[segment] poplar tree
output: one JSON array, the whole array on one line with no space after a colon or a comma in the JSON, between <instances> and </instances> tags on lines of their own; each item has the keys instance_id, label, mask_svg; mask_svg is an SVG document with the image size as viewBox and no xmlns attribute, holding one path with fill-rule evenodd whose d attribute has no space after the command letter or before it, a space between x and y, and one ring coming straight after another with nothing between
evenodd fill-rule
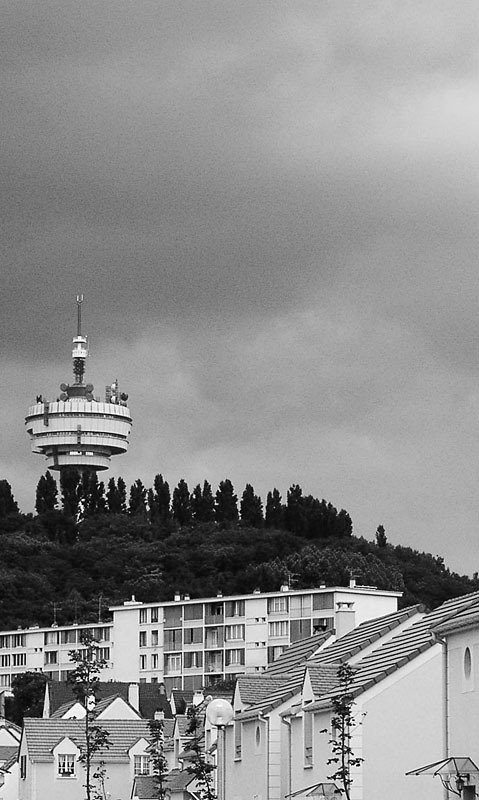
<instances>
[{"instance_id":1,"label":"poplar tree","mask_svg":"<svg viewBox=\"0 0 479 800\"><path fill-rule=\"evenodd\" d=\"M240 507L241 519L244 524L254 527L262 527L264 521L263 516L263 505L260 497L254 494L254 490L251 484L246 484L246 486L242 496Z\"/></svg>"},{"instance_id":2,"label":"poplar tree","mask_svg":"<svg viewBox=\"0 0 479 800\"><path fill-rule=\"evenodd\" d=\"M215 518L218 523L232 523L238 521L237 497L234 493L234 489L232 483L228 478L219 483L219 487L216 493L215 512Z\"/></svg>"},{"instance_id":3,"label":"poplar tree","mask_svg":"<svg viewBox=\"0 0 479 800\"><path fill-rule=\"evenodd\" d=\"M172 514L174 518L180 525L184 525L191 521L191 510L190 495L187 483L183 478L178 482L178 486L174 489L172 501Z\"/></svg>"},{"instance_id":4,"label":"poplar tree","mask_svg":"<svg viewBox=\"0 0 479 800\"><path fill-rule=\"evenodd\" d=\"M35 508L38 514L46 513L55 509L57 502L58 491L56 482L50 472L47 470L44 476L41 476L36 487L36 499Z\"/></svg>"}]
</instances>

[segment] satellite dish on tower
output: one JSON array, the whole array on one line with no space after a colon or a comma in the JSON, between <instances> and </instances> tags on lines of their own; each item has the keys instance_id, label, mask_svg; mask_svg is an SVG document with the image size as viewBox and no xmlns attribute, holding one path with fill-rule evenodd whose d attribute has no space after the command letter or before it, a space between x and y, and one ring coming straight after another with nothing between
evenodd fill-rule
<instances>
[{"instance_id":1,"label":"satellite dish on tower","mask_svg":"<svg viewBox=\"0 0 479 800\"><path fill-rule=\"evenodd\" d=\"M88 401L92 401L93 399L93 394L91 392L87 392L86 395L87 402Z\"/></svg>"},{"instance_id":2,"label":"satellite dish on tower","mask_svg":"<svg viewBox=\"0 0 479 800\"><path fill-rule=\"evenodd\" d=\"M61 383L60 386L60 388L62 392L66 392L68 388L67 384L63 383Z\"/></svg>"},{"instance_id":3,"label":"satellite dish on tower","mask_svg":"<svg viewBox=\"0 0 479 800\"><path fill-rule=\"evenodd\" d=\"M92 392L94 387L93 388L93 384L89 383L87 383L85 389L87 394Z\"/></svg>"},{"instance_id":4,"label":"satellite dish on tower","mask_svg":"<svg viewBox=\"0 0 479 800\"><path fill-rule=\"evenodd\" d=\"M60 398L62 401L66 401L68 399L68 395L64 392L62 392L60 396Z\"/></svg>"}]
</instances>

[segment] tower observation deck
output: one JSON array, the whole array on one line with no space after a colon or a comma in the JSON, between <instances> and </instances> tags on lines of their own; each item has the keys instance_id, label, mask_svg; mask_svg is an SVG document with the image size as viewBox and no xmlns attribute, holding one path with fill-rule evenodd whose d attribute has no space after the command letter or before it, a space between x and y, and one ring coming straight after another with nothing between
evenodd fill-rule
<instances>
[{"instance_id":1,"label":"tower observation deck","mask_svg":"<svg viewBox=\"0 0 479 800\"><path fill-rule=\"evenodd\" d=\"M93 385L84 382L85 364L88 353L88 342L81 329L81 306L84 298L80 294L77 298L77 334L73 339L72 353L74 381L71 385L62 383L60 396L54 402L46 401L40 394L36 399L36 403L29 408L25 422L27 432L31 439L33 452L44 455L47 461L47 468L51 470L61 470L65 468L74 468L81 472L105 470L109 467L111 456L127 452L132 421L127 403L128 395L120 391L117 379L106 387L104 400L93 396Z\"/></svg>"}]
</instances>

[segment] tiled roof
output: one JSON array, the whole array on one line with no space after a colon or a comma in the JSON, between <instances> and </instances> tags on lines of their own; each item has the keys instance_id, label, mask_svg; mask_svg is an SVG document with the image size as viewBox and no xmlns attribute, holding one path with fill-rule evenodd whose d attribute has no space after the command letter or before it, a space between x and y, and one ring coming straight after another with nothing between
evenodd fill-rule
<instances>
[{"instance_id":1,"label":"tiled roof","mask_svg":"<svg viewBox=\"0 0 479 800\"><path fill-rule=\"evenodd\" d=\"M177 715L176 720L178 727L178 731L180 738L188 738L192 736L192 734L188 733L188 730L191 720L187 715ZM198 727L195 736L199 738L203 735L204 729L205 715L201 714L198 719Z\"/></svg>"},{"instance_id":2,"label":"tiled roof","mask_svg":"<svg viewBox=\"0 0 479 800\"><path fill-rule=\"evenodd\" d=\"M0 762L4 763L9 761L12 757L16 755L18 751L18 746L12 745L0 745Z\"/></svg>"},{"instance_id":3,"label":"tiled roof","mask_svg":"<svg viewBox=\"0 0 479 800\"><path fill-rule=\"evenodd\" d=\"M448 601L383 644L379 644L377 648L355 664L355 674L351 688L352 694L356 696L365 691L436 644L433 631L439 625L471 607L479 602L479 592ZM335 692L327 691L318 702L311 705L313 709L323 707L333 695L339 693L339 689Z\"/></svg>"},{"instance_id":4,"label":"tiled roof","mask_svg":"<svg viewBox=\"0 0 479 800\"><path fill-rule=\"evenodd\" d=\"M466 628L473 624L477 625L479 618L479 597L477 602L461 611L459 611L453 618L449 617L436 625L435 629L439 632L450 632Z\"/></svg>"},{"instance_id":5,"label":"tiled roof","mask_svg":"<svg viewBox=\"0 0 479 800\"><path fill-rule=\"evenodd\" d=\"M74 699L62 704L59 708L57 708L55 712L51 714L51 718L63 718L66 713L78 702L76 699Z\"/></svg>"},{"instance_id":6,"label":"tiled roof","mask_svg":"<svg viewBox=\"0 0 479 800\"><path fill-rule=\"evenodd\" d=\"M419 613L425 613L425 606L417 605L364 622L339 639L326 647L320 652L310 658L308 663L325 663L346 661L380 639L394 629Z\"/></svg>"},{"instance_id":7,"label":"tiled roof","mask_svg":"<svg viewBox=\"0 0 479 800\"><path fill-rule=\"evenodd\" d=\"M19 741L21 734L22 730L19 726L12 722L4 718L0 720L0 728L4 728L15 735Z\"/></svg>"},{"instance_id":8,"label":"tiled roof","mask_svg":"<svg viewBox=\"0 0 479 800\"><path fill-rule=\"evenodd\" d=\"M237 680L242 702L246 704L252 704L260 701L267 697L275 687L284 685L285 679L285 675L268 676L265 672L261 675L240 675Z\"/></svg>"},{"instance_id":9,"label":"tiled roof","mask_svg":"<svg viewBox=\"0 0 479 800\"><path fill-rule=\"evenodd\" d=\"M142 683L138 684L140 713L144 719L152 719L157 710L163 711L166 718L172 718L172 712L162 684ZM59 708L75 700L71 684L64 682L51 681L47 684L50 700L50 717L54 716ZM113 681L109 682L98 682L96 689L97 702L114 695L118 696L127 702L129 701L129 683Z\"/></svg>"},{"instance_id":10,"label":"tiled roof","mask_svg":"<svg viewBox=\"0 0 479 800\"><path fill-rule=\"evenodd\" d=\"M171 697L173 701L176 713L184 714L188 706L192 704L194 695L194 692L190 690L172 689L171 693Z\"/></svg>"},{"instance_id":11,"label":"tiled roof","mask_svg":"<svg viewBox=\"0 0 479 800\"><path fill-rule=\"evenodd\" d=\"M138 776L134 778L133 791L133 795L138 797L141 800L152 800L158 796L158 778L155 776ZM186 790L188 786L195 780L194 776L185 770L172 770L165 778L163 785L171 791L181 792Z\"/></svg>"},{"instance_id":12,"label":"tiled roof","mask_svg":"<svg viewBox=\"0 0 479 800\"><path fill-rule=\"evenodd\" d=\"M325 693L332 690L337 684L338 680L337 675L337 664L312 664L307 667L314 696L316 698Z\"/></svg>"},{"instance_id":13,"label":"tiled roof","mask_svg":"<svg viewBox=\"0 0 479 800\"><path fill-rule=\"evenodd\" d=\"M43 761L48 762L53 760L52 750L64 737L69 737L81 748L84 744L85 739L84 730L84 721L73 719L58 719L24 718L24 734L26 738L29 756L34 761ZM143 720L108 720L104 727L108 732L111 743L110 748L102 750L95 760L103 760L107 763L118 762L129 762L128 751L140 738L148 739L150 735L147 722Z\"/></svg>"},{"instance_id":14,"label":"tiled roof","mask_svg":"<svg viewBox=\"0 0 479 800\"><path fill-rule=\"evenodd\" d=\"M267 675L275 675L289 671L292 667L304 662L307 658L311 657L318 649L324 645L327 640L331 635L331 631L325 631L327 632L317 633L305 639L297 641L288 647L273 663L269 665L264 674Z\"/></svg>"}]
</instances>

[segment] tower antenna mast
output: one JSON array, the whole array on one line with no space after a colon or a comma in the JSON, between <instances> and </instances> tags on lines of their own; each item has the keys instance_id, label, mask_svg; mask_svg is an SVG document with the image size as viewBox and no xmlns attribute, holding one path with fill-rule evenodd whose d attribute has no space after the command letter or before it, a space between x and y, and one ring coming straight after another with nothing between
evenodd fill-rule
<instances>
[{"instance_id":1,"label":"tower antenna mast","mask_svg":"<svg viewBox=\"0 0 479 800\"><path fill-rule=\"evenodd\" d=\"M77 336L81 337L81 305L83 301L83 294L79 295L78 294L76 298L77 306Z\"/></svg>"}]
</instances>

